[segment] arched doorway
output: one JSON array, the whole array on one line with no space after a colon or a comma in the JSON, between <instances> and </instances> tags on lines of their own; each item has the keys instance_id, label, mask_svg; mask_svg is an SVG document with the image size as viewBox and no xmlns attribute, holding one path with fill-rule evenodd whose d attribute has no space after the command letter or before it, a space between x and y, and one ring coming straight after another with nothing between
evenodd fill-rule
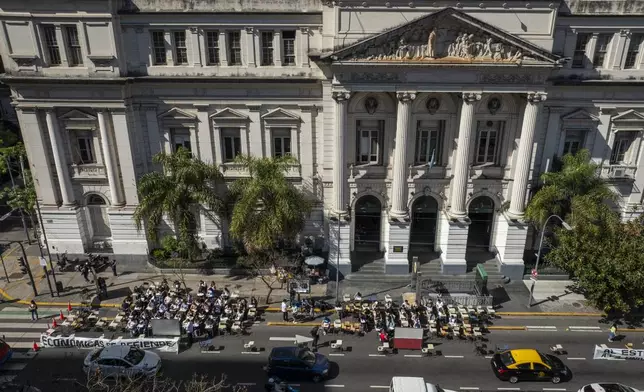
<instances>
[{"instance_id":1,"label":"arched doorway","mask_svg":"<svg viewBox=\"0 0 644 392\"><path fill-rule=\"evenodd\" d=\"M468 215L471 222L469 229L467 245L467 251L473 251L487 252L489 251L493 226L495 206L493 200L487 196L479 196L470 202L468 210Z\"/></svg>"},{"instance_id":2,"label":"arched doorway","mask_svg":"<svg viewBox=\"0 0 644 392\"><path fill-rule=\"evenodd\" d=\"M438 212L438 203L432 196L421 196L415 200L412 205L411 212L410 240L409 249L410 253L429 253L433 253L436 239L436 235Z\"/></svg>"},{"instance_id":3,"label":"arched doorway","mask_svg":"<svg viewBox=\"0 0 644 392\"><path fill-rule=\"evenodd\" d=\"M87 197L87 203L86 201L88 219L89 221L90 237L93 241L104 240L112 236L111 229L109 223L109 218L107 212L107 204L105 200L102 196L96 194L92 194Z\"/></svg>"},{"instance_id":4,"label":"arched doorway","mask_svg":"<svg viewBox=\"0 0 644 392\"><path fill-rule=\"evenodd\" d=\"M354 223L354 251L359 252L376 252L380 251L381 246L380 242L381 238L382 210L382 205L379 199L372 195L365 195L355 202Z\"/></svg>"}]
</instances>

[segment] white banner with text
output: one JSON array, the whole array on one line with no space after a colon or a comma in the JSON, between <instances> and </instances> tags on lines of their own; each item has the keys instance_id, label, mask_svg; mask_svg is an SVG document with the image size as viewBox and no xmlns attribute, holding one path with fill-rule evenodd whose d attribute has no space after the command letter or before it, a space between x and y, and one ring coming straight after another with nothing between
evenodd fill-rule
<instances>
[{"instance_id":1,"label":"white banner with text","mask_svg":"<svg viewBox=\"0 0 644 392\"><path fill-rule=\"evenodd\" d=\"M597 346L596 344L594 351L594 359L615 360L644 360L644 349L629 349L611 348L604 346Z\"/></svg>"},{"instance_id":2,"label":"white banner with text","mask_svg":"<svg viewBox=\"0 0 644 392\"><path fill-rule=\"evenodd\" d=\"M72 348L89 349L100 348L117 345L130 346L145 350L157 350L167 352L179 353L179 338L144 338L122 339L108 339L101 337L77 337L73 335L65 337L61 336L54 336L42 334L40 340L40 346L44 348Z\"/></svg>"}]
</instances>

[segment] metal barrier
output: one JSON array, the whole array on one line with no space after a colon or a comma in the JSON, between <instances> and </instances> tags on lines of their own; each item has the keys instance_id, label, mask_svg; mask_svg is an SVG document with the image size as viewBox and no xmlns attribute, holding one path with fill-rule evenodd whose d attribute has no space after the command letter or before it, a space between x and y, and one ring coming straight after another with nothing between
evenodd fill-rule
<instances>
[{"instance_id":1,"label":"metal barrier","mask_svg":"<svg viewBox=\"0 0 644 392\"><path fill-rule=\"evenodd\" d=\"M493 296L486 296L463 294L453 294L447 295L431 294L426 295L422 298L427 298L435 302L439 299L447 305L452 304L452 305L475 306L493 306Z\"/></svg>"}]
</instances>

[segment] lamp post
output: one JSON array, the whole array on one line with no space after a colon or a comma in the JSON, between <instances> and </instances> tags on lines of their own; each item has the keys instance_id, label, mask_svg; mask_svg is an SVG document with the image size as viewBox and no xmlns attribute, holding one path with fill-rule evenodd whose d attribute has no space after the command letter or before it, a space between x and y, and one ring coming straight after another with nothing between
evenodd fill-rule
<instances>
[{"instance_id":1,"label":"lamp post","mask_svg":"<svg viewBox=\"0 0 644 392\"><path fill-rule=\"evenodd\" d=\"M551 218L556 218L561 221L564 228L569 231L573 228L558 215L553 214L547 218L542 227L539 245L534 271L538 273L538 268L541 256L541 253L546 227ZM532 298L534 290L536 283L537 275L533 279L532 285L530 290L529 297L528 307L532 307Z\"/></svg>"},{"instance_id":2,"label":"lamp post","mask_svg":"<svg viewBox=\"0 0 644 392\"><path fill-rule=\"evenodd\" d=\"M335 277L336 284L335 291L335 298L337 303L339 296L339 277L340 255L340 238L341 234L340 223L343 216L338 212L337 217L333 216L329 218L332 221L337 222L337 235L336 242L337 246L336 251L336 255L335 268L336 266ZM347 207L347 211L349 211L349 207Z\"/></svg>"},{"instance_id":3,"label":"lamp post","mask_svg":"<svg viewBox=\"0 0 644 392\"><path fill-rule=\"evenodd\" d=\"M22 243L23 242L17 241L2 241L10 245L15 243L19 245L20 246L24 261L30 280L31 284L34 294L34 296L38 296L38 294L35 282L29 265L27 257L26 252Z\"/></svg>"}]
</instances>

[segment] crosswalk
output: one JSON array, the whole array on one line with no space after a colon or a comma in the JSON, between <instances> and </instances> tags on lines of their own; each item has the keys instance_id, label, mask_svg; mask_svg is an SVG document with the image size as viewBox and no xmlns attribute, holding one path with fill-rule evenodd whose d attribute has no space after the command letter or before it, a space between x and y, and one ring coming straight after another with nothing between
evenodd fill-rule
<instances>
[{"instance_id":1,"label":"crosswalk","mask_svg":"<svg viewBox=\"0 0 644 392\"><path fill-rule=\"evenodd\" d=\"M41 333L47 330L48 326L52 325L52 318L58 318L59 314L62 309L56 308L39 308L38 311L40 319L36 321L31 321L31 315L26 307L5 307L0 312L0 335L11 347L13 351L12 358L0 367L0 384L3 382L8 382L14 379L22 369L26 367L29 361L35 357L38 353L33 352L33 342L39 342Z\"/></svg>"}]
</instances>

